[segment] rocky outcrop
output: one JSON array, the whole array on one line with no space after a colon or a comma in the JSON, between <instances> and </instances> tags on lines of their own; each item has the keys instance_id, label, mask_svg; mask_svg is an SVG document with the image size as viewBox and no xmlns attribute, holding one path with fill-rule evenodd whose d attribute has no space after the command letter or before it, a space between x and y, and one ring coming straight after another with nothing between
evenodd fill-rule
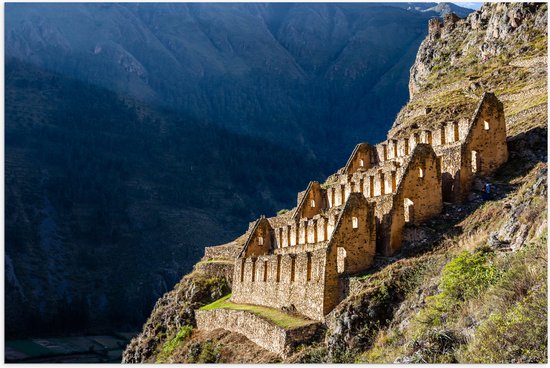
<instances>
[{"instance_id":1,"label":"rocky outcrop","mask_svg":"<svg viewBox=\"0 0 550 368\"><path fill-rule=\"evenodd\" d=\"M415 61L410 71L409 90L411 98L426 85L428 77L435 67L441 68L444 63L450 66L467 67L466 63L480 63L504 53L520 54L525 51L525 44L518 48L518 44L524 44L532 40L533 35L530 28L545 29L547 26L547 12L543 11L547 4L541 3L487 3L464 19L460 19L455 16L447 15L442 25L438 19L430 20L429 35L421 44ZM454 45L461 45L455 49Z\"/></svg>"},{"instance_id":2,"label":"rocky outcrop","mask_svg":"<svg viewBox=\"0 0 550 368\"><path fill-rule=\"evenodd\" d=\"M195 310L221 297L229 292L228 282L220 277L214 277L210 275L197 271L185 276L175 288L161 297L157 302L149 318L143 327L142 331L137 337L133 338L125 350L123 356L123 363L141 363L153 360L167 337L173 335L184 325L195 326Z\"/></svg>"}]
</instances>

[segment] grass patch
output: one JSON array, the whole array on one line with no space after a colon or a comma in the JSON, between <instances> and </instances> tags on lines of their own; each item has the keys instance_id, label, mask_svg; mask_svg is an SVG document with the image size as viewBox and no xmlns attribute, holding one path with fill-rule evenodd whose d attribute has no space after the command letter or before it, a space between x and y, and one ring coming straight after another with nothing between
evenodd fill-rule
<instances>
[{"instance_id":1,"label":"grass patch","mask_svg":"<svg viewBox=\"0 0 550 368\"><path fill-rule=\"evenodd\" d=\"M219 259L209 259L211 260L197 262L197 265L204 264L208 264L212 263L223 264L233 265L234 263L234 261Z\"/></svg>"},{"instance_id":2,"label":"grass patch","mask_svg":"<svg viewBox=\"0 0 550 368\"><path fill-rule=\"evenodd\" d=\"M547 363L548 334L547 329L547 265L546 261L547 231L536 240L516 253L504 258L501 262L501 267L507 269L500 281L484 295L472 309L476 312L468 311L470 315L480 314L476 317L482 320L469 345L464 348L460 357L461 362L481 363Z\"/></svg>"},{"instance_id":3,"label":"grass patch","mask_svg":"<svg viewBox=\"0 0 550 368\"><path fill-rule=\"evenodd\" d=\"M232 294L229 294L216 301L200 308L200 310L206 311L216 309L225 309L246 311L254 314L268 320L281 327L288 329L304 326L312 323L312 321L282 312L282 311L272 308L247 304L239 304L228 301Z\"/></svg>"},{"instance_id":4,"label":"grass patch","mask_svg":"<svg viewBox=\"0 0 550 368\"><path fill-rule=\"evenodd\" d=\"M178 346L191 335L193 327L188 325L183 325L180 329L175 336L165 342L162 347L161 351L157 358L157 363L165 362L167 358L171 355L175 348Z\"/></svg>"}]
</instances>

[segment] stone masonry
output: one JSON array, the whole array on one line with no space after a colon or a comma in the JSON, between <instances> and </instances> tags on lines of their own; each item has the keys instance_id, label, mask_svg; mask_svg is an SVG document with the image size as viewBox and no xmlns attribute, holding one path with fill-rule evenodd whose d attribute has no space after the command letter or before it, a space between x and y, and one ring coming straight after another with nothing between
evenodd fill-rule
<instances>
[{"instance_id":1,"label":"stone masonry","mask_svg":"<svg viewBox=\"0 0 550 368\"><path fill-rule=\"evenodd\" d=\"M356 146L345 166L327 179L326 183L311 182L304 192L298 194L297 206L292 212L271 218L262 217L250 225L244 244L235 259L231 302L261 305L293 312L310 319L322 322L327 314L345 297L344 276L365 271L372 265L376 254L388 256L400 251L404 228L408 224L420 224L442 212L443 202L461 202L466 198L475 176L488 176L507 160L506 129L502 103L491 93L484 93L471 119L443 122L434 128L418 126L390 129L386 140L375 145L361 143ZM209 248L209 253L215 253L215 249Z\"/></svg>"},{"instance_id":2,"label":"stone masonry","mask_svg":"<svg viewBox=\"0 0 550 368\"><path fill-rule=\"evenodd\" d=\"M198 310L195 314L197 324L201 330L228 329L229 326L231 331L243 334L247 338L265 349L285 357L294 352L297 346L312 340L317 339L322 328L321 324L313 322L300 327L290 329L286 329L278 326L255 314L245 311L225 309L214 309L216 310L204 311Z\"/></svg>"},{"instance_id":3,"label":"stone masonry","mask_svg":"<svg viewBox=\"0 0 550 368\"><path fill-rule=\"evenodd\" d=\"M392 255L400 249L404 225L419 224L441 213L443 201L460 202L465 198L476 175L487 176L507 160L506 131L502 103L491 93L485 93L471 119L454 122L445 122L435 129L410 128L390 131L387 140L375 145L361 143L356 146L345 166L329 178L325 184L312 181L298 197L297 206L290 215L278 216L270 219L262 217L252 224L246 241L235 262L232 300L236 302L254 304L295 311L306 317L320 321L345 297L341 279L345 275L365 271L372 265L375 254Z\"/></svg>"}]
</instances>

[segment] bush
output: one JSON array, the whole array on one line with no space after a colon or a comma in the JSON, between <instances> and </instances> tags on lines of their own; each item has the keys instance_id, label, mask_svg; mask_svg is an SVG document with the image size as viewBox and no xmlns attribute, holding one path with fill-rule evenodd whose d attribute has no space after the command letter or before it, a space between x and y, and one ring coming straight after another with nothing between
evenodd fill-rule
<instances>
[{"instance_id":1,"label":"bush","mask_svg":"<svg viewBox=\"0 0 550 368\"><path fill-rule=\"evenodd\" d=\"M460 330L452 326L460 318L459 311L466 301L472 300L478 296L491 285L495 284L500 277L500 273L492 263L492 254L483 249L472 254L466 251L461 252L444 266L441 275L438 294L426 298L427 303L425 308L420 311L413 321L409 332L411 336L409 346L414 352L411 356L412 362L441 363L449 363L456 362L455 351L464 343L465 339Z\"/></svg>"},{"instance_id":2,"label":"bush","mask_svg":"<svg viewBox=\"0 0 550 368\"><path fill-rule=\"evenodd\" d=\"M510 309L492 314L487 320L482 323L476 331L474 338L464 356L464 360L473 363L546 363L548 338L547 323L547 290L545 284L543 290L532 292L520 302Z\"/></svg>"},{"instance_id":3,"label":"bush","mask_svg":"<svg viewBox=\"0 0 550 368\"><path fill-rule=\"evenodd\" d=\"M490 262L490 255L492 254L482 250L471 254L466 251L462 252L445 266L442 273L442 279L440 285L442 292L439 296L440 299L444 299L448 302L454 303L468 300L479 295L479 293L497 281L500 277L500 273L494 265Z\"/></svg>"},{"instance_id":4,"label":"bush","mask_svg":"<svg viewBox=\"0 0 550 368\"><path fill-rule=\"evenodd\" d=\"M202 345L202 347L201 351L198 357L197 363L217 363L219 359L220 353L218 348L214 346L212 342L207 342Z\"/></svg>"},{"instance_id":5,"label":"bush","mask_svg":"<svg viewBox=\"0 0 550 368\"><path fill-rule=\"evenodd\" d=\"M189 337L192 331L193 327L188 325L183 325L174 337L166 341L163 346L161 352L157 358L157 362L162 362L166 360L172 353L176 347L188 337Z\"/></svg>"}]
</instances>

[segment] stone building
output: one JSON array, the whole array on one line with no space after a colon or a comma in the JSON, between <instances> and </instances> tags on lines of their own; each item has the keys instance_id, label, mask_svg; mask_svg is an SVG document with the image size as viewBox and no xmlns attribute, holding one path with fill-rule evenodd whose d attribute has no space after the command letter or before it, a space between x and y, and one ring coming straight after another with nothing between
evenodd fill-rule
<instances>
[{"instance_id":1,"label":"stone building","mask_svg":"<svg viewBox=\"0 0 550 368\"><path fill-rule=\"evenodd\" d=\"M297 206L293 211L271 218L262 217L250 225L246 240L235 260L231 301L239 303L253 304L294 311L313 320L321 321L345 297L344 276L365 271L372 265L375 254L391 255L400 250L404 227L408 224L419 224L439 214L443 206L443 201L459 202L465 199L476 175L484 176L489 175L507 160L506 130L502 103L492 93L485 93L481 99L472 117L426 126L398 126L391 129L386 140L375 145L361 143L356 146L344 167L328 178L325 183L311 182L304 192L298 193Z\"/></svg>"}]
</instances>

